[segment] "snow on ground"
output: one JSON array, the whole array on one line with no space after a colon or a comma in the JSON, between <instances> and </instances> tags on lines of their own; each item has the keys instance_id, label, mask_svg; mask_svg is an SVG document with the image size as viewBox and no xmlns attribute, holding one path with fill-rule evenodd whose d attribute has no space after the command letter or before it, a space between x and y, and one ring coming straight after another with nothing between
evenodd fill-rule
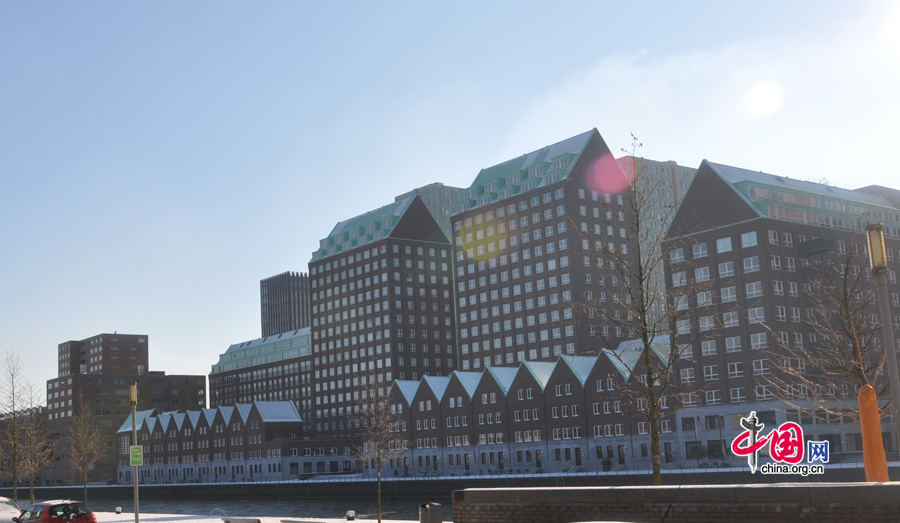
<instances>
[{"instance_id":1,"label":"snow on ground","mask_svg":"<svg viewBox=\"0 0 900 523\"><path fill-rule=\"evenodd\" d=\"M226 519L236 520L253 521L257 520L261 523L345 523L347 519L321 518L268 517L249 516L229 517L230 518L203 516L155 514L140 514L138 522L155 523L188 522L199 523L225 523ZM135 519L133 513L116 514L111 512L94 512L99 523L134 523ZM388 520L383 519L383 523L419 523L414 521ZM372 516L365 519L356 519L356 521L377 521L377 516Z\"/></svg>"}]
</instances>

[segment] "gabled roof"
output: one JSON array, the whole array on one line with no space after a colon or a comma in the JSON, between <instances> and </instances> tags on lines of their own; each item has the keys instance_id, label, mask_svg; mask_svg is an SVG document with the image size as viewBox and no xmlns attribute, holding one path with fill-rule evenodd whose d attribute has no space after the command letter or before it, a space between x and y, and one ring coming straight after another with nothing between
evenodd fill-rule
<instances>
[{"instance_id":1,"label":"gabled roof","mask_svg":"<svg viewBox=\"0 0 900 523\"><path fill-rule=\"evenodd\" d=\"M392 386L398 389L406 401L408 405L412 403L421 381L403 380L394 380Z\"/></svg>"},{"instance_id":2,"label":"gabled roof","mask_svg":"<svg viewBox=\"0 0 900 523\"><path fill-rule=\"evenodd\" d=\"M216 410L221 413L224 422L227 426L230 422L235 410L234 406L219 406Z\"/></svg>"},{"instance_id":3,"label":"gabled roof","mask_svg":"<svg viewBox=\"0 0 900 523\"><path fill-rule=\"evenodd\" d=\"M596 356L577 356L561 355L560 360L569 366L576 377L583 387L589 375L593 369L598 359Z\"/></svg>"},{"instance_id":4,"label":"gabled roof","mask_svg":"<svg viewBox=\"0 0 900 523\"><path fill-rule=\"evenodd\" d=\"M453 374L458 380L468 395L469 399L473 399L472 398L482 377L483 372L461 371L454 371Z\"/></svg>"},{"instance_id":5,"label":"gabled roof","mask_svg":"<svg viewBox=\"0 0 900 523\"><path fill-rule=\"evenodd\" d=\"M252 404L244 404L238 403L234 405L240 417L241 422L246 422L252 409Z\"/></svg>"},{"instance_id":6,"label":"gabled roof","mask_svg":"<svg viewBox=\"0 0 900 523\"><path fill-rule=\"evenodd\" d=\"M527 361L522 362L521 366L526 369L532 374L542 390L545 388L556 366L556 362L548 362Z\"/></svg>"},{"instance_id":7,"label":"gabled roof","mask_svg":"<svg viewBox=\"0 0 900 523\"><path fill-rule=\"evenodd\" d=\"M436 376L424 376L422 379L430 388L433 392L438 402L442 401L443 396L450 381L450 377Z\"/></svg>"},{"instance_id":8,"label":"gabled roof","mask_svg":"<svg viewBox=\"0 0 900 523\"><path fill-rule=\"evenodd\" d=\"M640 359L644 348L642 339L623 340L615 350L605 349L601 351L610 361L627 382L630 378ZM671 351L669 336L657 336L650 342L650 347L656 356L667 363Z\"/></svg>"},{"instance_id":9,"label":"gabled roof","mask_svg":"<svg viewBox=\"0 0 900 523\"><path fill-rule=\"evenodd\" d=\"M508 395L509 388L512 384L517 374L519 369L515 367L487 367L486 370L493 377L500 387L504 395Z\"/></svg>"},{"instance_id":10,"label":"gabled roof","mask_svg":"<svg viewBox=\"0 0 900 523\"><path fill-rule=\"evenodd\" d=\"M253 404L259 414L262 421L266 423L275 422L298 422L303 421L293 402L289 401L255 401Z\"/></svg>"},{"instance_id":11,"label":"gabled roof","mask_svg":"<svg viewBox=\"0 0 900 523\"><path fill-rule=\"evenodd\" d=\"M418 196L414 195L338 223L332 230L326 238L320 241L320 248L314 252L311 261L315 261L342 252L388 237L412 202Z\"/></svg>"},{"instance_id":12,"label":"gabled roof","mask_svg":"<svg viewBox=\"0 0 900 523\"><path fill-rule=\"evenodd\" d=\"M175 421L176 427L179 431L181 430L186 417L184 413L173 413L171 418Z\"/></svg>"},{"instance_id":13,"label":"gabled roof","mask_svg":"<svg viewBox=\"0 0 900 523\"><path fill-rule=\"evenodd\" d=\"M472 209L563 180L568 178L575 164L589 142L596 135L599 139L599 132L595 129L586 132L493 166L481 170L471 186L464 193L464 198L460 206L460 210Z\"/></svg>"},{"instance_id":14,"label":"gabled roof","mask_svg":"<svg viewBox=\"0 0 900 523\"><path fill-rule=\"evenodd\" d=\"M217 409L202 409L202 416L206 419L207 425L212 426L215 416L218 411Z\"/></svg>"},{"instance_id":15,"label":"gabled roof","mask_svg":"<svg viewBox=\"0 0 900 523\"><path fill-rule=\"evenodd\" d=\"M186 413L190 421L191 427L196 428L198 424L201 415L201 411L187 411Z\"/></svg>"},{"instance_id":16,"label":"gabled roof","mask_svg":"<svg viewBox=\"0 0 900 523\"><path fill-rule=\"evenodd\" d=\"M145 423L148 418L156 417L157 413L157 409L149 409L151 410L137 411L136 414L136 426L140 429ZM116 433L127 432L132 432L132 417L128 416Z\"/></svg>"}]
</instances>

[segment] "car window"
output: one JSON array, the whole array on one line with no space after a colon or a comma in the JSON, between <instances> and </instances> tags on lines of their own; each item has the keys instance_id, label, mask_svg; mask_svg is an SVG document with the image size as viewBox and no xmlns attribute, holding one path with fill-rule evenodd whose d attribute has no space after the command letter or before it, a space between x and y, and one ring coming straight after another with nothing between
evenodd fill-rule
<instances>
[{"instance_id":1,"label":"car window","mask_svg":"<svg viewBox=\"0 0 900 523\"><path fill-rule=\"evenodd\" d=\"M78 516L83 515L88 513L89 511L85 505L80 503L72 503L69 507L72 514Z\"/></svg>"},{"instance_id":2,"label":"car window","mask_svg":"<svg viewBox=\"0 0 900 523\"><path fill-rule=\"evenodd\" d=\"M41 516L43 511L43 507L39 505L32 505L25 509L18 520L23 521L27 521L31 520L36 519Z\"/></svg>"},{"instance_id":3,"label":"car window","mask_svg":"<svg viewBox=\"0 0 900 523\"><path fill-rule=\"evenodd\" d=\"M8 499L3 499L5 500L0 500L0 505L1 503L4 508L9 508L14 509L18 511L19 509L17 505L12 501Z\"/></svg>"}]
</instances>

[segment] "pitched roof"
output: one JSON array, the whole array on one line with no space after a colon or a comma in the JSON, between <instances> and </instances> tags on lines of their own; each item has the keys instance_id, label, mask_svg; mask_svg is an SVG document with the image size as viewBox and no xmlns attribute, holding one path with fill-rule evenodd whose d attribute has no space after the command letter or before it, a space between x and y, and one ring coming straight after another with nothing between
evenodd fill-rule
<instances>
[{"instance_id":1,"label":"pitched roof","mask_svg":"<svg viewBox=\"0 0 900 523\"><path fill-rule=\"evenodd\" d=\"M780 188L794 190L831 198L838 198L873 205L891 207L890 203L881 196L820 183L795 179L766 173L759 171L754 171L712 162L707 162L710 167L723 178L733 184L744 181L748 181Z\"/></svg>"},{"instance_id":2,"label":"pitched roof","mask_svg":"<svg viewBox=\"0 0 900 523\"><path fill-rule=\"evenodd\" d=\"M443 396L450 381L450 377L436 376L425 376L421 379L426 382L433 392L438 402L442 401Z\"/></svg>"},{"instance_id":3,"label":"pitched roof","mask_svg":"<svg viewBox=\"0 0 900 523\"><path fill-rule=\"evenodd\" d=\"M148 418L151 418L157 415L157 409L148 409L150 410L138 411L136 413L136 426L140 429L145 423ZM132 432L132 417L128 416L116 433L125 432Z\"/></svg>"},{"instance_id":4,"label":"pitched roof","mask_svg":"<svg viewBox=\"0 0 900 523\"><path fill-rule=\"evenodd\" d=\"M542 390L545 388L556 366L556 362L523 361L520 365L527 369L535 378Z\"/></svg>"},{"instance_id":5,"label":"pitched roof","mask_svg":"<svg viewBox=\"0 0 900 523\"><path fill-rule=\"evenodd\" d=\"M252 404L246 404L238 403L234 405L234 406L238 413L242 422L246 422L250 413L252 409Z\"/></svg>"},{"instance_id":6,"label":"pitched roof","mask_svg":"<svg viewBox=\"0 0 900 523\"><path fill-rule=\"evenodd\" d=\"M355 217L339 222L332 230L326 238L320 240L320 248L314 252L311 261L314 261L365 245L388 237L414 199L419 196L413 195Z\"/></svg>"},{"instance_id":7,"label":"pitched roof","mask_svg":"<svg viewBox=\"0 0 900 523\"><path fill-rule=\"evenodd\" d=\"M472 398L482 377L483 373L482 372L464 371L454 371L452 375L456 376L462 386L467 393L470 400Z\"/></svg>"},{"instance_id":8,"label":"pitched roof","mask_svg":"<svg viewBox=\"0 0 900 523\"><path fill-rule=\"evenodd\" d=\"M405 380L394 380L392 387L398 389L408 404L412 402L421 381Z\"/></svg>"},{"instance_id":9,"label":"pitched roof","mask_svg":"<svg viewBox=\"0 0 900 523\"><path fill-rule=\"evenodd\" d=\"M182 429L185 418L186 417L184 413L173 413L171 418L175 421L176 427L179 431Z\"/></svg>"},{"instance_id":10,"label":"pitched roof","mask_svg":"<svg viewBox=\"0 0 900 523\"><path fill-rule=\"evenodd\" d=\"M504 395L508 395L509 388L512 384L519 370L517 367L487 367L486 371L492 375L500 387Z\"/></svg>"},{"instance_id":11,"label":"pitched roof","mask_svg":"<svg viewBox=\"0 0 900 523\"><path fill-rule=\"evenodd\" d=\"M300 415L292 401L255 401L253 405L259 413L261 420L266 423L275 422L297 422L302 421Z\"/></svg>"},{"instance_id":12,"label":"pitched roof","mask_svg":"<svg viewBox=\"0 0 900 523\"><path fill-rule=\"evenodd\" d=\"M644 347L641 338L622 341L615 350L606 349L602 349L601 353L607 356L607 357L623 377L626 382L629 380L634 370L638 363ZM670 341L668 336L657 336L650 342L650 347L654 354L665 362L667 362L670 354Z\"/></svg>"},{"instance_id":13,"label":"pitched roof","mask_svg":"<svg viewBox=\"0 0 900 523\"><path fill-rule=\"evenodd\" d=\"M584 385L589 375L593 369L597 361L597 356L577 356L561 355L560 360L569 366L582 386Z\"/></svg>"},{"instance_id":14,"label":"pitched roof","mask_svg":"<svg viewBox=\"0 0 900 523\"><path fill-rule=\"evenodd\" d=\"M458 210L469 210L563 180L568 178L577 160L592 137L600 133L595 129L586 132L493 166L481 170L471 186L466 189L463 200Z\"/></svg>"}]
</instances>

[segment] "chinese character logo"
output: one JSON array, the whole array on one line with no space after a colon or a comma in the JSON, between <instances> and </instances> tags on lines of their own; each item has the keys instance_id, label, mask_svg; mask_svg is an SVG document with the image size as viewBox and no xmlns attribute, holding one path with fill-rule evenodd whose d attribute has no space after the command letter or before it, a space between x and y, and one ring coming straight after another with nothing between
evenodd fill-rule
<instances>
[{"instance_id":1,"label":"chinese character logo","mask_svg":"<svg viewBox=\"0 0 900 523\"><path fill-rule=\"evenodd\" d=\"M761 423L753 410L748 417L740 419L740 424L744 431L733 440L731 448L733 453L737 456L746 456L752 473L756 472L759 461L759 452L768 446L769 454L775 465L769 464L762 468L762 473L774 473L771 471L790 471L797 470L805 476L812 469L807 466L801 466L806 472L790 465L799 465L803 460L805 451L807 458L807 462L811 464L816 461L827 464L829 460L829 441L807 441L804 446L804 437L802 428L796 422L785 422L765 435L760 434L765 424ZM825 468L818 465L812 473L820 473Z\"/></svg>"},{"instance_id":2,"label":"chinese character logo","mask_svg":"<svg viewBox=\"0 0 900 523\"><path fill-rule=\"evenodd\" d=\"M738 456L747 456L751 472L755 473L757 468L759 451L768 445L770 455L775 462L781 462L791 464L801 463L804 454L803 431L799 425L793 422L785 422L779 427L774 429L767 435L760 437L758 433L765 427L759 421L754 410L747 418L742 418L740 422L745 431L732 441L732 452Z\"/></svg>"}]
</instances>

